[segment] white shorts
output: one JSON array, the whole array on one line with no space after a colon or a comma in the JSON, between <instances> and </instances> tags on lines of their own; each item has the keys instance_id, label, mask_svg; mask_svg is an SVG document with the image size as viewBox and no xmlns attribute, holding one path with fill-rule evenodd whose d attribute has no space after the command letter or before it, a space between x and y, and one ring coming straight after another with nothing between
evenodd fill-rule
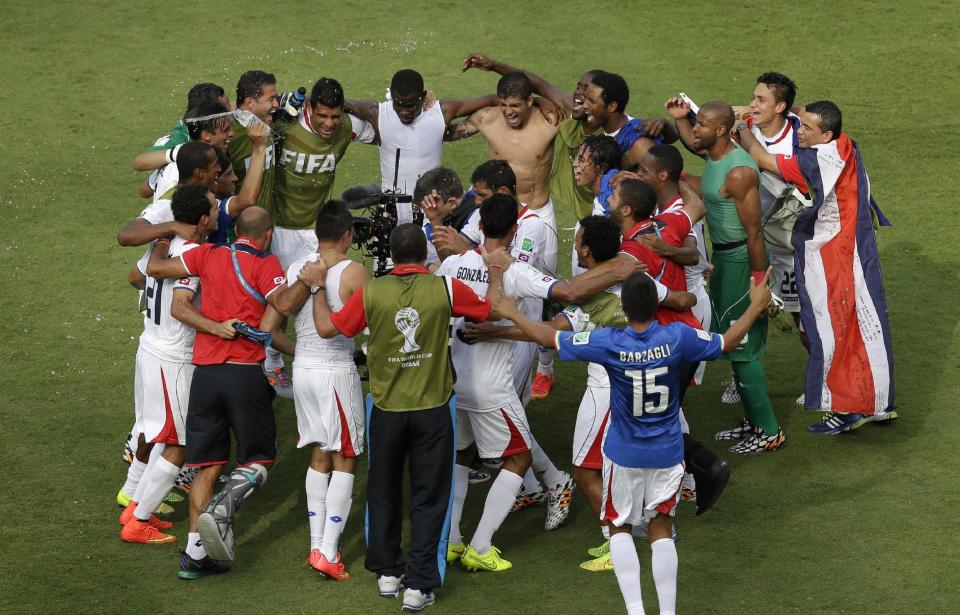
<instances>
[{"instance_id":1,"label":"white shorts","mask_svg":"<svg viewBox=\"0 0 960 615\"><path fill-rule=\"evenodd\" d=\"M365 411L363 403L361 382L358 373L354 370L322 368L310 368L293 365L293 389L299 437L297 447L302 448L308 445L318 445L324 452L337 452L343 457L353 458L362 454L364 449Z\"/></svg>"},{"instance_id":2,"label":"white shorts","mask_svg":"<svg viewBox=\"0 0 960 615\"><path fill-rule=\"evenodd\" d=\"M457 451L463 450L476 441L479 457L486 459L493 459L510 456L529 451L532 440L525 412L518 399L507 407L486 411L474 411L457 408Z\"/></svg>"},{"instance_id":3,"label":"white shorts","mask_svg":"<svg viewBox=\"0 0 960 615\"><path fill-rule=\"evenodd\" d=\"M190 389L195 366L189 363L165 361L142 349L138 349L136 360L135 394L136 404L139 408L138 423L146 441L160 444L185 445L185 423L188 409Z\"/></svg>"},{"instance_id":4,"label":"white shorts","mask_svg":"<svg viewBox=\"0 0 960 615\"><path fill-rule=\"evenodd\" d=\"M584 393L578 410L573 438L572 457L574 466L588 469L601 470L603 465L602 446L609 420L610 402L610 388L589 386Z\"/></svg>"},{"instance_id":5,"label":"white shorts","mask_svg":"<svg viewBox=\"0 0 960 615\"><path fill-rule=\"evenodd\" d=\"M531 394L531 387L534 370L533 362L538 348L534 342L514 342L513 369L513 380L515 389L523 407L529 403Z\"/></svg>"},{"instance_id":6,"label":"white shorts","mask_svg":"<svg viewBox=\"0 0 960 615\"><path fill-rule=\"evenodd\" d=\"M766 248L773 271L769 281L772 292L780 297L784 302L784 312L799 313L800 309L798 293L796 285L795 262L793 252L768 243Z\"/></svg>"},{"instance_id":7,"label":"white shorts","mask_svg":"<svg viewBox=\"0 0 960 615\"><path fill-rule=\"evenodd\" d=\"M697 303L691 310L694 315L698 320L705 331L709 331L711 326L712 308L709 296L706 291L705 285L701 284L693 293L697 299ZM694 381L696 385L701 385L707 361L701 361L694 375Z\"/></svg>"},{"instance_id":8,"label":"white shorts","mask_svg":"<svg viewBox=\"0 0 960 615\"><path fill-rule=\"evenodd\" d=\"M291 229L280 227L274 227L273 235L270 250L279 259L284 271L294 262L316 251L319 244L314 229Z\"/></svg>"},{"instance_id":9,"label":"white shorts","mask_svg":"<svg viewBox=\"0 0 960 615\"><path fill-rule=\"evenodd\" d=\"M630 468L617 465L605 457L603 463L603 491L601 513L601 518L614 524L617 528L626 524L637 525L645 519L649 521L660 514L673 516L680 496L685 466L681 463L666 469L640 468Z\"/></svg>"}]
</instances>

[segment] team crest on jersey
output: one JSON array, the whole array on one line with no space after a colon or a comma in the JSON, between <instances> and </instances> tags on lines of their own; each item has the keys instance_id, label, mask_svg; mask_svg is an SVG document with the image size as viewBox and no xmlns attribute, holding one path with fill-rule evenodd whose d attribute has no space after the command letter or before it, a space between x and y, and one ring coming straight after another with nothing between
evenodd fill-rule
<instances>
[{"instance_id":1,"label":"team crest on jersey","mask_svg":"<svg viewBox=\"0 0 960 615\"><path fill-rule=\"evenodd\" d=\"M419 313L414 308L406 307L398 311L395 316L395 326L402 335L404 339L404 343L399 350L400 353L407 354L420 350L421 348L417 343L415 339L416 332L420 325L420 320Z\"/></svg>"},{"instance_id":2,"label":"team crest on jersey","mask_svg":"<svg viewBox=\"0 0 960 615\"><path fill-rule=\"evenodd\" d=\"M576 334L572 338L572 345L584 345L589 344L590 332L581 332Z\"/></svg>"}]
</instances>

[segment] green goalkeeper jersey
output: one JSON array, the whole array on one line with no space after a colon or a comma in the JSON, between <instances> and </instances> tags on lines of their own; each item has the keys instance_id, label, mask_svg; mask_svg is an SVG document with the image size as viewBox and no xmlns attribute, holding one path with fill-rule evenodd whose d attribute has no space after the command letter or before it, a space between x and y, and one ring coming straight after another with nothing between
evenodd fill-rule
<instances>
[{"instance_id":1,"label":"green goalkeeper jersey","mask_svg":"<svg viewBox=\"0 0 960 615\"><path fill-rule=\"evenodd\" d=\"M343 121L330 138L325 139L311 129L308 116L302 112L297 121L287 125L277 146L278 152L277 171L274 181L274 224L280 227L296 229L313 229L320 207L330 199L335 179L336 166L343 157L352 139L352 123L348 114L342 114Z\"/></svg>"},{"instance_id":2,"label":"green goalkeeper jersey","mask_svg":"<svg viewBox=\"0 0 960 615\"><path fill-rule=\"evenodd\" d=\"M187 143L190 139L188 128L184 122L180 119L174 126L169 133L157 139L151 147L146 151L154 151L171 149L177 145Z\"/></svg>"},{"instance_id":3,"label":"green goalkeeper jersey","mask_svg":"<svg viewBox=\"0 0 960 615\"><path fill-rule=\"evenodd\" d=\"M248 135L246 129L235 119L232 124L233 137L228 144L227 149L232 162L234 171L238 178L237 193L239 192L247 172L253 151L253 144ZM275 163L275 146L272 141L267 144L265 151L265 160L263 176L256 204L270 212L274 213L273 198ZM276 133L272 131L268 139L272 138Z\"/></svg>"},{"instance_id":4,"label":"green goalkeeper jersey","mask_svg":"<svg viewBox=\"0 0 960 615\"><path fill-rule=\"evenodd\" d=\"M747 236L733 200L721 195L721 190L728 174L736 167L746 167L751 169L756 176L759 185L759 170L751 156L737 144L734 149L720 160L715 161L706 156L704 172L701 181L703 200L707 210L706 223L711 240L715 244L725 244L745 241Z\"/></svg>"}]
</instances>

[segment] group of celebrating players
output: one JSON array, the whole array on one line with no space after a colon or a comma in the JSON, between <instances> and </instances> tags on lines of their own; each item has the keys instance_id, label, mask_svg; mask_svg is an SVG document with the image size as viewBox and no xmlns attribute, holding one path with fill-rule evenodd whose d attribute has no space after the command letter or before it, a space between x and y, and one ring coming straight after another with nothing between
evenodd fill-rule
<instances>
[{"instance_id":1,"label":"group of celebrating players","mask_svg":"<svg viewBox=\"0 0 960 615\"><path fill-rule=\"evenodd\" d=\"M394 74L386 102L346 99L340 82L321 77L304 97L278 93L275 76L258 70L242 74L231 102L221 87L206 82L191 89L184 119L133 162L138 171L152 171L139 190L151 203L117 234L121 246L148 246L128 278L141 291L144 325L136 360L136 410L126 481L118 494L123 541L158 545L176 541L162 515L190 492L190 528L178 575L185 580L225 572L235 553L231 522L237 506L264 482L276 451L272 412L253 421L243 405L266 383L296 404L297 446L312 448L305 484L310 540L308 565L335 581L351 578L338 547L352 501L357 459L364 451L367 417L352 337L376 325L364 292L372 278L365 265L350 258L355 226L348 204L331 197L337 168L354 140L380 147L381 187L409 194L425 218L412 237L409 223L394 229L394 271L423 267L448 281L451 304L471 290L479 303L452 321L449 342L417 337L423 315L409 307L388 317L404 341L395 360L413 369L447 343L455 375L456 458L441 550L468 570L499 572L512 567L492 541L508 513L545 502L547 531L566 520L575 488L583 492L603 535L582 569L615 572L629 613L643 613L635 535L650 540L652 570L661 613L675 612L678 561L672 519L680 499L695 500L700 515L720 497L731 471L728 463L691 436L680 405L690 385L701 382L705 361L728 357L734 374L722 402L743 405L743 419L714 437L731 443L729 453L747 455L775 451L787 443L767 393L763 357L769 316L804 333L790 224L811 203L812 184L796 153L841 137L841 111L827 100L795 108L796 84L779 72L760 75L748 107L713 101L698 107L685 94L665 101L669 119L628 115L629 89L621 75L592 69L568 93L532 73L474 53L462 67L500 73L495 94L462 100L436 98L413 69ZM551 395L554 358L590 362L572 437L572 473L560 470L537 443L524 410L530 401ZM480 132L491 155L465 182L442 163L443 144ZM396 596L405 584L403 610L418 611L434 602L433 589L372 565L368 546L367 568L377 572L380 595ZM831 435L896 416L894 412L829 412L808 431ZM498 469L472 537L461 534L461 515L468 488ZM578 222L572 234L571 278L558 279L559 230L554 207L569 208ZM210 400L210 367L218 363L251 366L233 394ZM382 354L370 341L367 368L371 385L389 389ZM688 174L676 142L706 161L702 177ZM237 470L220 477L230 455L230 428L237 438ZM233 299L212 296L208 278L232 289ZM222 350L242 338L245 352ZM292 316L295 339L288 338L286 316ZM282 356L293 356L291 379Z\"/></svg>"}]
</instances>

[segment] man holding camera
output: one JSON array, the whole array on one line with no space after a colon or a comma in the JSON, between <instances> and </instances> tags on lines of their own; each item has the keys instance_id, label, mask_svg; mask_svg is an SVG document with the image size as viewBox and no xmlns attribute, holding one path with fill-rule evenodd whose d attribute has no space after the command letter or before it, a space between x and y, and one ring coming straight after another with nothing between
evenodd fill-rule
<instances>
[{"instance_id":1,"label":"man holding camera","mask_svg":"<svg viewBox=\"0 0 960 615\"><path fill-rule=\"evenodd\" d=\"M390 252L395 265L390 274L373 280L351 295L342 309L332 314L321 284L313 303L316 328L321 337L354 336L369 325L368 358L371 397L368 404L367 553L365 567L377 574L380 595L395 598L404 584L403 611L419 611L434 602L433 588L443 584L453 467L455 411L450 402L454 387L450 358L450 318L462 316L473 323L497 317L488 302L459 280L431 275L424 266L427 256L427 240L419 224L400 224L390 235ZM401 549L401 537L404 461L410 456L411 506L410 555L407 561Z\"/></svg>"},{"instance_id":2,"label":"man holding camera","mask_svg":"<svg viewBox=\"0 0 960 615\"><path fill-rule=\"evenodd\" d=\"M273 234L272 219L264 209L255 206L244 210L237 220L238 240L230 246L203 245L176 258L167 258L168 248L159 241L148 264L148 274L155 278L199 277L204 291L200 308L202 316L217 322L243 321L248 327L238 328L238 337L227 340L198 330L193 355L194 370L186 429L186 464L201 468L190 491L190 542L181 560L181 578L193 579L229 570L217 560L233 561L235 554L232 528L233 516L239 505L264 483L276 453L276 426L272 405L273 391L262 374L263 344L243 336L260 325L267 303L282 315L289 315L307 299L310 283L321 268L313 263L302 268L299 281L288 287L281 265L275 255L267 254ZM231 429L237 440L237 466L221 493L211 498L219 474L229 458Z\"/></svg>"}]
</instances>

